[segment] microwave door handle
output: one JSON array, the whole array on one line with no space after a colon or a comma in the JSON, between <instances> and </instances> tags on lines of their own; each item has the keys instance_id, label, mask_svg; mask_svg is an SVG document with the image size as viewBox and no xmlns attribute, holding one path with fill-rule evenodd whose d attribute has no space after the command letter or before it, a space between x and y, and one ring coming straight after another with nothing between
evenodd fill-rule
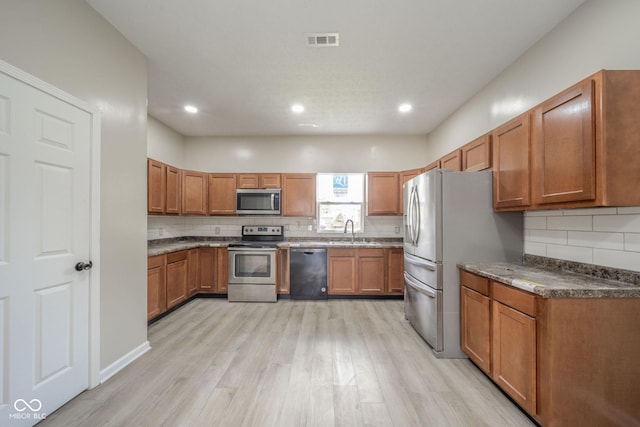
<instances>
[{"instance_id":1,"label":"microwave door handle","mask_svg":"<svg viewBox=\"0 0 640 427\"><path fill-rule=\"evenodd\" d=\"M271 209L272 211L275 210L275 195L273 192L270 197L271 205Z\"/></svg>"}]
</instances>

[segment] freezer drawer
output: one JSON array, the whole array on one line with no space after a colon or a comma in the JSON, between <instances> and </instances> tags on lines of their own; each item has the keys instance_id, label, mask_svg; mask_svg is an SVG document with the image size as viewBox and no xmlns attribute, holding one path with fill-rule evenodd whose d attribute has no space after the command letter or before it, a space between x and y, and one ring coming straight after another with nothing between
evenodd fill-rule
<instances>
[{"instance_id":1,"label":"freezer drawer","mask_svg":"<svg viewBox=\"0 0 640 427\"><path fill-rule=\"evenodd\" d=\"M418 281L410 276L405 272L404 276L405 290L404 306L405 312L405 316L410 323L426 342L437 352L443 351L442 306L442 291L434 289Z\"/></svg>"},{"instance_id":2,"label":"freezer drawer","mask_svg":"<svg viewBox=\"0 0 640 427\"><path fill-rule=\"evenodd\" d=\"M442 263L434 263L426 259L421 258L405 253L404 258L404 264L405 272L422 283L427 285L432 288L438 289L442 289Z\"/></svg>"}]
</instances>

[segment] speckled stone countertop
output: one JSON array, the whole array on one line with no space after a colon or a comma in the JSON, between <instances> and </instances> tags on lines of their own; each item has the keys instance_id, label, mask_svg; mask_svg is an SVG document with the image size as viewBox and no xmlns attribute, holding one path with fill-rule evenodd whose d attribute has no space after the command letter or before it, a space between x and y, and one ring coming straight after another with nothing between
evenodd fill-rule
<instances>
[{"instance_id":1,"label":"speckled stone countertop","mask_svg":"<svg viewBox=\"0 0 640 427\"><path fill-rule=\"evenodd\" d=\"M148 256L153 256L165 254L178 251L202 247L227 247L231 240L192 238L185 239L181 238L179 239L161 239L148 242Z\"/></svg>"},{"instance_id":2,"label":"speckled stone countertop","mask_svg":"<svg viewBox=\"0 0 640 427\"><path fill-rule=\"evenodd\" d=\"M219 239L196 237L174 238L154 240L148 242L148 256L154 256L184 250L201 247L227 247L230 242L234 242L240 240L239 238L223 238ZM287 248L294 248L298 247L305 248L403 248L403 242L396 239L373 239L365 241L357 240L352 244L351 241L331 240L304 240L297 239L285 241L277 246Z\"/></svg>"},{"instance_id":3,"label":"speckled stone countertop","mask_svg":"<svg viewBox=\"0 0 640 427\"><path fill-rule=\"evenodd\" d=\"M526 256L523 263L459 263L458 267L481 276L548 298L640 298L640 273L610 269L598 266L592 266L592 274L584 274L589 266L580 263L581 274L566 270L574 264L541 257L534 257ZM614 280L597 276L622 277L630 281Z\"/></svg>"}]
</instances>

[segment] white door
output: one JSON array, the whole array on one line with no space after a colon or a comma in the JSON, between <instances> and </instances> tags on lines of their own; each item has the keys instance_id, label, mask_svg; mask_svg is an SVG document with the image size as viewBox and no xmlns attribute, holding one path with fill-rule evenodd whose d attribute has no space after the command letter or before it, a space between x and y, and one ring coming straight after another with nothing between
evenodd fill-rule
<instances>
[{"instance_id":1,"label":"white door","mask_svg":"<svg viewBox=\"0 0 640 427\"><path fill-rule=\"evenodd\" d=\"M90 261L90 183L91 114L18 80L0 71L0 425L32 425L88 387L89 363L89 288L90 270L76 271L76 263Z\"/></svg>"}]
</instances>

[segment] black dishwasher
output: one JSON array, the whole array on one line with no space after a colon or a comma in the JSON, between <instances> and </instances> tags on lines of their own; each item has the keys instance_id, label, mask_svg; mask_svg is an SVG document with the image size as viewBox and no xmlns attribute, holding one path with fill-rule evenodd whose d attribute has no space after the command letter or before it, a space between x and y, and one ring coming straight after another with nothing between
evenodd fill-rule
<instances>
[{"instance_id":1,"label":"black dishwasher","mask_svg":"<svg viewBox=\"0 0 640 427\"><path fill-rule=\"evenodd\" d=\"M290 296L292 299L305 300L312 300L327 299L327 250L323 248L292 248L290 256Z\"/></svg>"}]
</instances>

